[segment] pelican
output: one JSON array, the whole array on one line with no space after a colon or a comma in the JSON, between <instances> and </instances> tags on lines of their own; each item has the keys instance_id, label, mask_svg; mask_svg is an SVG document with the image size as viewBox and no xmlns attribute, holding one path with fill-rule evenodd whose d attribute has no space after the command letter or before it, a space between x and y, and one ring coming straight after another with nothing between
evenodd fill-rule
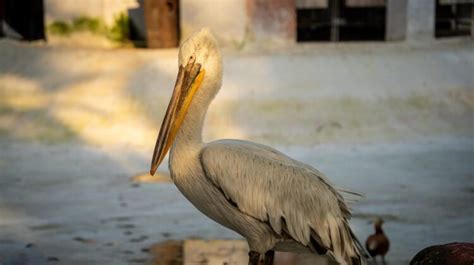
<instances>
[{"instance_id":1,"label":"pelican","mask_svg":"<svg viewBox=\"0 0 474 265\"><path fill-rule=\"evenodd\" d=\"M169 167L172 179L179 190L197 209L218 223L240 234L247 240L249 247L249 265L257 265L262 256L266 265L273 265L274 251L309 252L322 255L327 254L343 265L366 264L363 249L348 224L350 217L350 211L341 193L332 186L325 175L312 167L295 160L272 148L261 144L240 140L220 140L209 143L202 142L202 131L206 113L211 102L221 87L223 76L222 57L216 40L208 29L202 29L183 42L179 50L179 69L175 86L156 143L151 164L150 175L154 174L170 148Z\"/></svg>"}]
</instances>

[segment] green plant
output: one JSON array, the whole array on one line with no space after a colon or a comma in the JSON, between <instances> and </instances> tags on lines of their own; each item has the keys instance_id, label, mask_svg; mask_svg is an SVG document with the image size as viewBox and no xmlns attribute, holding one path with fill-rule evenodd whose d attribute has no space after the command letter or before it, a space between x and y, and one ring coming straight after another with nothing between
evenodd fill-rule
<instances>
[{"instance_id":1,"label":"green plant","mask_svg":"<svg viewBox=\"0 0 474 265\"><path fill-rule=\"evenodd\" d=\"M54 21L48 25L47 29L50 34L62 36L67 36L75 32L89 32L107 37L109 40L124 44L129 43L130 33L130 24L129 17L124 13L119 13L114 19L113 24L108 28L103 21L99 18L95 18L83 16L79 17L75 19L70 23L62 21Z\"/></svg>"},{"instance_id":2,"label":"green plant","mask_svg":"<svg viewBox=\"0 0 474 265\"><path fill-rule=\"evenodd\" d=\"M130 34L129 22L129 18L126 14L122 13L121 13L115 17L113 25L109 29L107 34L108 38L114 41L123 43L128 42Z\"/></svg>"},{"instance_id":3,"label":"green plant","mask_svg":"<svg viewBox=\"0 0 474 265\"><path fill-rule=\"evenodd\" d=\"M100 19L83 16L76 18L72 23L72 29L75 31L88 31L94 33L103 33L106 29L105 25L104 24Z\"/></svg>"},{"instance_id":4,"label":"green plant","mask_svg":"<svg viewBox=\"0 0 474 265\"><path fill-rule=\"evenodd\" d=\"M67 36L68 35L72 32L72 30L71 26L67 23L63 21L54 21L47 26L47 31L52 34L57 35Z\"/></svg>"}]
</instances>

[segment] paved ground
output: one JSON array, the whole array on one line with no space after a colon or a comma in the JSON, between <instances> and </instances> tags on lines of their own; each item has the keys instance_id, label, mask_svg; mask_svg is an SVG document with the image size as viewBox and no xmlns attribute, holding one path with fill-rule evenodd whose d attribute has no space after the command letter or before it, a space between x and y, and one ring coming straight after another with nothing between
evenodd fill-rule
<instances>
[{"instance_id":1,"label":"paved ground","mask_svg":"<svg viewBox=\"0 0 474 265\"><path fill-rule=\"evenodd\" d=\"M0 254L7 252L12 246L23 247L32 242L39 252L46 256L59 258L62 264L134 264L151 257L140 250L154 243L169 239L204 238L238 238L237 235L214 223L195 210L170 183L143 184L135 185L130 182L130 176L148 168L148 159L138 158L124 151L90 148L66 144L50 145L15 143L1 141L2 176L0 186L0 228ZM316 166L328 174L336 184L364 193L367 198L354 206L354 217L352 223L357 235L363 240L371 231L370 219L376 214L386 219L385 228L393 243L388 257L390 264L403 264L419 250L428 245L457 241L472 241L474 236L472 202L474 198L473 174L474 170L474 151L471 139L461 140L430 140L399 144L345 145L326 145L308 148L280 148L291 155ZM116 161L128 161L126 167Z\"/></svg>"},{"instance_id":2,"label":"paved ground","mask_svg":"<svg viewBox=\"0 0 474 265\"><path fill-rule=\"evenodd\" d=\"M420 47L401 45L352 45L303 47L294 51L226 53L226 77L223 90L211 107L204 138L243 138L268 144L323 171L338 185L363 193L366 198L354 205L354 217L351 224L362 241L371 233L370 219L377 215L384 217L386 231L393 242L387 260L392 265L405 264L421 248L433 244L474 240L474 211L471 204L474 199L474 82L472 78L472 43L463 41ZM130 179L147 171L156 134L174 79L176 49L162 52L58 48L0 42L0 264L63 264L68 265L145 264L153 258L147 250L155 243L170 239L205 238L213 239L240 238L236 234L212 222L194 209L164 176L161 182L133 184Z\"/></svg>"}]
</instances>

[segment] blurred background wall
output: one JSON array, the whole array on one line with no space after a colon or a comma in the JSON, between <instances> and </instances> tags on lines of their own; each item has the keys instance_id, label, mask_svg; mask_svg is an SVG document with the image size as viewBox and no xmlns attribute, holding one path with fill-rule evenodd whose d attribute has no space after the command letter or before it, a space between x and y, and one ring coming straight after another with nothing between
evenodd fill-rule
<instances>
[{"instance_id":1,"label":"blurred background wall","mask_svg":"<svg viewBox=\"0 0 474 265\"><path fill-rule=\"evenodd\" d=\"M112 23L114 16L121 12L125 12L129 9L135 8L139 6L139 2L136 0L83 0L79 1L73 0L44 0L44 3L46 11L45 13L46 23L50 23L54 21L61 20L70 21L78 17L84 16L95 17L100 17L107 23Z\"/></svg>"},{"instance_id":2,"label":"blurred background wall","mask_svg":"<svg viewBox=\"0 0 474 265\"><path fill-rule=\"evenodd\" d=\"M240 47L250 42L257 43L287 43L321 41L398 41L402 40L427 41L440 37L457 36L468 36L473 34L473 0L275 0L271 1L257 0L139 0L44 0L45 25L58 21L71 21L80 17L100 18L106 25L112 25L119 14L126 14L136 39L148 40L149 47L154 48L174 47L193 32L202 27L211 27L222 44ZM0 0L1 19L13 29L18 28L12 18L13 14L24 14L22 20L28 19L29 15L22 10L28 10L28 3L37 1L23 1L21 5L15 5L13 0Z\"/></svg>"}]
</instances>

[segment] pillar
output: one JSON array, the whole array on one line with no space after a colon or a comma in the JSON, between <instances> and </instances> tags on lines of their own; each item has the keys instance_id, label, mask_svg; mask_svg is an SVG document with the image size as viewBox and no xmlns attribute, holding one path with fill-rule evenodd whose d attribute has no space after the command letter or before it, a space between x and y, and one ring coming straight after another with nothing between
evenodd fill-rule
<instances>
[{"instance_id":1,"label":"pillar","mask_svg":"<svg viewBox=\"0 0 474 265\"><path fill-rule=\"evenodd\" d=\"M407 11L407 34L406 39L410 41L425 41L434 39L435 21L435 10L436 0L408 0Z\"/></svg>"},{"instance_id":2,"label":"pillar","mask_svg":"<svg viewBox=\"0 0 474 265\"><path fill-rule=\"evenodd\" d=\"M407 22L407 8L408 0L387 0L386 5L386 41L398 41L405 40L406 36Z\"/></svg>"}]
</instances>

